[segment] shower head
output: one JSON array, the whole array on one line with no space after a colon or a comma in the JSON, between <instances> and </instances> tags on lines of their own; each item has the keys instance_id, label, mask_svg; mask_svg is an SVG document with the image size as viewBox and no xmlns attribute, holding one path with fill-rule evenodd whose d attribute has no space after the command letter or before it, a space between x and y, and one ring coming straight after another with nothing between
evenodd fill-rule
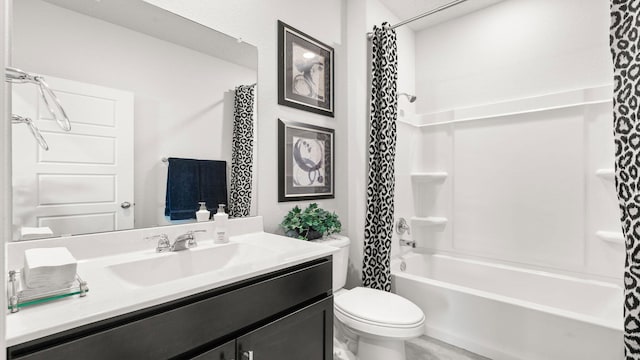
<instances>
[{"instance_id":1,"label":"shower head","mask_svg":"<svg viewBox=\"0 0 640 360\"><path fill-rule=\"evenodd\" d=\"M405 96L408 100L411 103L415 102L417 98L415 95L413 95L406 93L400 93L399 92L398 97L403 96Z\"/></svg>"}]
</instances>

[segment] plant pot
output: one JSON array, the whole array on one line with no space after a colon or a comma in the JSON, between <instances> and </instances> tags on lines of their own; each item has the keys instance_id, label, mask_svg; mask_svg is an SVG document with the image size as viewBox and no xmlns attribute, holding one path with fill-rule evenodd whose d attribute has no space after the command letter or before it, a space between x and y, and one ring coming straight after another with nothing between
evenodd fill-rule
<instances>
[{"instance_id":1,"label":"plant pot","mask_svg":"<svg viewBox=\"0 0 640 360\"><path fill-rule=\"evenodd\" d=\"M308 240L313 240L317 239L322 238L322 233L312 229L311 228L308 232L307 236L306 236Z\"/></svg>"},{"instance_id":2,"label":"plant pot","mask_svg":"<svg viewBox=\"0 0 640 360\"><path fill-rule=\"evenodd\" d=\"M307 240L313 240L317 239L322 238L323 234L313 229L309 229L307 235L307 232L298 233L298 232L294 230L290 230L285 233L286 236L290 237L299 238L300 236L304 236L306 235Z\"/></svg>"}]
</instances>

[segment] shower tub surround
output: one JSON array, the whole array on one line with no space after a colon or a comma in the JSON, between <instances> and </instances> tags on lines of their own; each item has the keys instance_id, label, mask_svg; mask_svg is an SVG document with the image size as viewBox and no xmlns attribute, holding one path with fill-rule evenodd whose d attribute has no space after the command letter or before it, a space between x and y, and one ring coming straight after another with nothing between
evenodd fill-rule
<instances>
[{"instance_id":1,"label":"shower tub surround","mask_svg":"<svg viewBox=\"0 0 640 360\"><path fill-rule=\"evenodd\" d=\"M623 359L622 287L606 282L589 280L546 272L446 255L410 252L392 260L392 279L394 292L412 301L424 311L426 318L426 335L496 360L544 360Z\"/></svg>"},{"instance_id":2,"label":"shower tub surround","mask_svg":"<svg viewBox=\"0 0 640 360\"><path fill-rule=\"evenodd\" d=\"M399 260L394 261L392 271L395 291L420 306L425 313L428 335L493 359L553 360L592 359L623 360L623 276L624 251L612 168L614 156L611 101L612 85L599 85L419 115L404 121L399 129L402 146L398 148L396 216L410 219L411 233L403 238L414 240L417 248L405 256L406 271L400 271Z\"/></svg>"}]
</instances>

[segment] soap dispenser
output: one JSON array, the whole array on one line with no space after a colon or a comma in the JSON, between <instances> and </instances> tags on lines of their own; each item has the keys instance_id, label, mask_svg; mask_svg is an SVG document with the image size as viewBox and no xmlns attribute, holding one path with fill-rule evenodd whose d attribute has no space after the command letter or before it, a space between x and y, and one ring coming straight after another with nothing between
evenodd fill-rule
<instances>
[{"instance_id":1,"label":"soap dispenser","mask_svg":"<svg viewBox=\"0 0 640 360\"><path fill-rule=\"evenodd\" d=\"M199 202L200 206L199 210L196 213L196 217L198 222L202 222L207 221L210 219L210 212L206 207L206 202Z\"/></svg>"},{"instance_id":2,"label":"soap dispenser","mask_svg":"<svg viewBox=\"0 0 640 360\"><path fill-rule=\"evenodd\" d=\"M228 219L228 214L226 214L224 210L225 204L220 204L216 214L214 214L214 220L216 236L215 237L215 243L227 243L229 240L227 229Z\"/></svg>"}]
</instances>

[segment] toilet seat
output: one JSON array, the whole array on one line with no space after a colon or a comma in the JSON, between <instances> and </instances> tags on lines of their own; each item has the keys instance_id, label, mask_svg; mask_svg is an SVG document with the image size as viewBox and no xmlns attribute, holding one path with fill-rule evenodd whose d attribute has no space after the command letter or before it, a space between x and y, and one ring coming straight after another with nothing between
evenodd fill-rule
<instances>
[{"instance_id":1,"label":"toilet seat","mask_svg":"<svg viewBox=\"0 0 640 360\"><path fill-rule=\"evenodd\" d=\"M362 335L398 339L407 339L422 335L425 318L422 310L410 301L395 294L379 290L361 287L357 287L336 296L334 300L336 316L340 322Z\"/></svg>"}]
</instances>

